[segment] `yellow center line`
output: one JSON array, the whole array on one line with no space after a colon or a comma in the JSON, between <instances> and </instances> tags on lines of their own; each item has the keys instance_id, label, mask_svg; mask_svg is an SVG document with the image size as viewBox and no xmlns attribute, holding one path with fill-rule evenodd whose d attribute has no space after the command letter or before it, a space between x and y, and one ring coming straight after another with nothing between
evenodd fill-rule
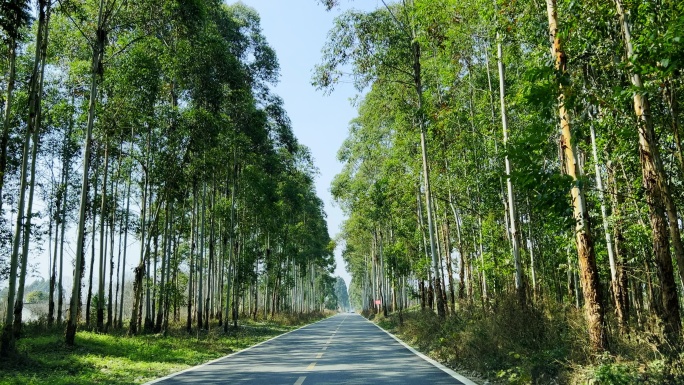
<instances>
[{"instance_id":1,"label":"yellow center line","mask_svg":"<svg viewBox=\"0 0 684 385\"><path fill-rule=\"evenodd\" d=\"M325 346L321 349L323 350L327 350L327 346Z\"/></svg>"},{"instance_id":2,"label":"yellow center line","mask_svg":"<svg viewBox=\"0 0 684 385\"><path fill-rule=\"evenodd\" d=\"M311 370L315 367L316 363L317 362L314 362L310 364L307 368L307 370Z\"/></svg>"},{"instance_id":3,"label":"yellow center line","mask_svg":"<svg viewBox=\"0 0 684 385\"><path fill-rule=\"evenodd\" d=\"M316 357L318 359L323 358L321 357L325 354L323 353L318 353Z\"/></svg>"},{"instance_id":4,"label":"yellow center line","mask_svg":"<svg viewBox=\"0 0 684 385\"><path fill-rule=\"evenodd\" d=\"M304 376L300 377L299 377L297 381L293 384L296 385L302 385L304 381L307 378Z\"/></svg>"}]
</instances>

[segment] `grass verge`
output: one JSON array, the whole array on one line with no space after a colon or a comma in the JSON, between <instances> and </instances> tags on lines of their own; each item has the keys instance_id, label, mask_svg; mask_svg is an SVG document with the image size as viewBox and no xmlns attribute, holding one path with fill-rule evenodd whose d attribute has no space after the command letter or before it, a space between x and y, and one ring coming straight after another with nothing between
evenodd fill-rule
<instances>
[{"instance_id":1,"label":"grass verge","mask_svg":"<svg viewBox=\"0 0 684 385\"><path fill-rule=\"evenodd\" d=\"M243 322L238 330L231 330L227 333L217 326L210 330L188 335L180 324L172 327L167 336L152 334L129 337L121 330L106 334L84 331L77 332L76 345L72 347L64 345L63 328L48 329L40 325L26 325L24 331L25 337L17 341L17 354L9 359L0 360L0 384L140 384L235 352L322 318L322 315L302 318L282 317L272 321L252 322Z\"/></svg>"}]
</instances>

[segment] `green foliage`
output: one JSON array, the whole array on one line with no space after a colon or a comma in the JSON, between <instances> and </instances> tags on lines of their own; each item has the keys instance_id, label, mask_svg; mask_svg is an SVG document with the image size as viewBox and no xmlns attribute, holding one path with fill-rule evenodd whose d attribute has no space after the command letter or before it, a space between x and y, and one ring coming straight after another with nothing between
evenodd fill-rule
<instances>
[{"instance_id":1,"label":"green foliage","mask_svg":"<svg viewBox=\"0 0 684 385\"><path fill-rule=\"evenodd\" d=\"M571 384L582 384L611 385L644 384L648 385L663 384L678 384L684 382L684 366L681 354L678 358L668 359L654 359L643 362L630 361L622 359L621 360L611 357L603 357L600 363L577 370L571 380Z\"/></svg>"},{"instance_id":2,"label":"green foliage","mask_svg":"<svg viewBox=\"0 0 684 385\"><path fill-rule=\"evenodd\" d=\"M18 40L21 35L21 31L24 26L28 25L31 20L30 6L30 2L23 0L5 0L0 3L0 27L5 36L2 36L4 41L13 40Z\"/></svg>"},{"instance_id":3,"label":"green foliage","mask_svg":"<svg viewBox=\"0 0 684 385\"><path fill-rule=\"evenodd\" d=\"M345 282L342 278L338 276L335 283L335 296L337 300L336 309L340 309L343 311L347 311L351 309L347 287Z\"/></svg>"},{"instance_id":4,"label":"green foliage","mask_svg":"<svg viewBox=\"0 0 684 385\"><path fill-rule=\"evenodd\" d=\"M617 363L612 364L602 364L594 371L594 379L598 384L615 385L627 385L633 383L636 379L634 375L633 369L626 365Z\"/></svg>"},{"instance_id":5,"label":"green foliage","mask_svg":"<svg viewBox=\"0 0 684 385\"><path fill-rule=\"evenodd\" d=\"M37 303L47 301L49 295L42 291L30 291L26 296L26 303L32 303L30 304Z\"/></svg>"},{"instance_id":6,"label":"green foliage","mask_svg":"<svg viewBox=\"0 0 684 385\"><path fill-rule=\"evenodd\" d=\"M648 95L666 175L677 208L683 205L681 114L684 90L680 76L683 38L676 29L681 26L684 9L679 2L668 1L661 3L624 1L636 54L630 61L625 60L625 44L615 2L557 1L558 32L568 70L557 71L551 56L546 9L533 1L489 1L417 0L410 2L386 2L369 12L349 11L340 16L332 28L312 82L328 92L340 81L351 80L363 94L358 105L358 117L350 123L349 135L337 154L344 166L333 182L330 191L348 216L343 226L344 259L352 275L351 300L370 309L370 297L378 294L371 282L385 279L393 284L405 279L415 305L420 296L418 285L429 278L430 265L426 207L421 207L419 196L426 187L417 161L419 124L425 121L429 172L438 240L451 250L441 250L445 272L449 256L453 272L443 280L464 290L458 294L487 307L500 301L515 287L510 226L515 219L521 249L521 272L526 295L582 307L581 290L573 292L580 269L576 255L572 187L584 190L602 292L609 293L610 272L607 247L614 247L618 268L627 271L632 309L639 307L641 316L631 313L628 320L642 331L644 323L635 320L651 311L642 300L662 303L657 290L647 293L638 286L647 281L658 287L662 276L654 280L653 233L648 220L654 211L646 202L633 97L637 91ZM559 85L564 91L563 107L569 112L573 143L562 143L559 130ZM563 146L576 145L580 172L576 181L566 175ZM501 376L518 381L528 381L527 371L506 367ZM505 157L510 163L511 203L507 198ZM603 295L603 307L608 315L616 307L610 295ZM641 90L631 85L630 73L639 73L644 84ZM505 110L508 136L504 141L501 118ZM593 158L591 130L596 132L597 156ZM517 209L516 218L510 218L510 205ZM459 272L461 263L473 276ZM607 246L605 230L614 241ZM599 191L597 176L602 179L603 191ZM328 8L342 2L325 2Z\"/></svg>"}]
</instances>

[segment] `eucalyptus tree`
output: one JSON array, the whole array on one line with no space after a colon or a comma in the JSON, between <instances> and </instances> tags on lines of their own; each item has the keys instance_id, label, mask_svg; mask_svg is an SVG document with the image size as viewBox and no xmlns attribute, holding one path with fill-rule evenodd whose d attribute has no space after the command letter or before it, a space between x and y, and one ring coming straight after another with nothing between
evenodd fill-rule
<instances>
[{"instance_id":1,"label":"eucalyptus tree","mask_svg":"<svg viewBox=\"0 0 684 385\"><path fill-rule=\"evenodd\" d=\"M314 179L317 173L308 150L298 144L281 100L268 89L279 78L276 56L261 33L257 12L240 4L229 6L213 0L167 2L93 1L61 2L48 31L56 38L47 62L44 37L38 36L35 47L42 59L33 66L39 69L48 62L50 139L49 162L62 163L59 177L50 179L51 194L45 194L50 212L51 278L49 322L61 321L62 275L69 222L77 223L75 270L66 334L67 344L73 344L81 313L81 289L85 267L86 224L94 226L90 230L92 284L96 279L97 329L103 332L123 323L128 235L135 232L141 253L135 272L129 332L139 333L144 315L146 329L165 332L171 310L177 314L187 290L188 319L194 316L203 329L216 317L223 323L222 309L232 308L235 325L241 308L243 312L314 311L335 305L332 251L321 200L315 196ZM21 192L26 189L29 167L33 186L39 182L39 130L27 129ZM23 247L22 270L28 269L28 250L40 241L29 232L32 199L29 191L27 210L19 209L16 243ZM25 119L19 105L12 108L12 123L19 122L20 128L40 123L40 77L31 79L29 118ZM73 189L73 164L78 155L82 158L81 190ZM81 192L77 220L71 220L74 192ZM82 135L83 152L79 154L74 141ZM47 37L47 26L36 29ZM158 10L161 18L147 19ZM118 251L114 243L119 230ZM55 306L55 285L59 296Z\"/></svg>"},{"instance_id":2,"label":"eucalyptus tree","mask_svg":"<svg viewBox=\"0 0 684 385\"><path fill-rule=\"evenodd\" d=\"M633 69L629 69L629 78L635 89L633 93L633 103L638 125L638 139L644 189L646 193L646 199L649 209L649 218L653 233L653 251L655 255L658 276L661 286L663 310L661 316L665 325L665 333L670 343L677 344L681 337L681 323L679 299L674 278L670 245L673 245L676 258L680 272L680 277L684 279L684 251L682 247L678 216L661 156L654 125L651 107L648 95L643 92L644 85L640 74ZM627 61L634 62L634 65L640 65L636 58L632 37L631 25L621 0L615 0L615 3L624 41Z\"/></svg>"},{"instance_id":3,"label":"eucalyptus tree","mask_svg":"<svg viewBox=\"0 0 684 385\"><path fill-rule=\"evenodd\" d=\"M607 336L605 328L604 307L599 286L599 278L585 194L578 180L581 174L578 155L571 128L571 113L566 105L568 96L567 87L560 83L560 90L558 98L558 104L561 132L561 145L565 162L565 172L572 178L575 183L571 191L574 211L576 244L580 266L583 291L591 341L594 349L599 351L607 349ZM549 30L555 67L559 77L564 76L567 69L567 55L563 48L563 42L559 32L556 0L546 0L549 25Z\"/></svg>"},{"instance_id":4,"label":"eucalyptus tree","mask_svg":"<svg viewBox=\"0 0 684 385\"><path fill-rule=\"evenodd\" d=\"M8 70L7 77L6 94L4 98L3 125L2 137L0 140L0 197L2 197L2 189L4 185L5 177L7 170L7 149L9 141L12 122L12 114L16 77L16 63L18 46L22 38L22 28L29 24L31 18L30 13L30 2L25 0L13 0L0 2L0 27L5 35L1 38L8 48ZM0 199L0 210L2 207L2 199Z\"/></svg>"},{"instance_id":5,"label":"eucalyptus tree","mask_svg":"<svg viewBox=\"0 0 684 385\"><path fill-rule=\"evenodd\" d=\"M353 277L350 291L353 301L366 310L373 309L375 300L387 295L393 279L405 274L424 307L439 299L420 281L445 275L456 280L461 299L471 302L479 296L484 309L497 312L497 302L514 288L527 294L528 271L535 300L558 302L585 309L593 350L606 350L611 317L604 316L612 301L622 331L650 327L643 318L652 313L664 321L666 342L679 340L678 303L673 261L681 273L677 206L682 204L681 118L682 84L677 77L682 69L681 4L675 2L649 3L617 2L597 3L548 1L545 15L534 2L496 2L471 0L467 1L395 2L371 13L348 12L336 20L314 82L330 91L351 68L351 78L365 93L339 156L345 166L333 183L332 192L348 216L339 241ZM421 171L413 158L417 153L416 110L414 40L421 47L422 116L428 124L429 172L432 200L417 199ZM426 270L427 227L434 229L437 266ZM607 242L593 242L590 222L602 219ZM434 224L425 226L425 214L433 213ZM416 39L402 39L415 25ZM614 300L603 303L600 293L610 293ZM548 65L550 36L554 65ZM500 68L498 82L489 62ZM497 119L497 109L506 114L503 120ZM330 8L337 1L321 1ZM500 136L504 124L508 135Z\"/></svg>"},{"instance_id":6,"label":"eucalyptus tree","mask_svg":"<svg viewBox=\"0 0 684 385\"><path fill-rule=\"evenodd\" d=\"M344 14L336 20L336 24L330 35L323 54L323 63L316 68L314 83L318 88L332 90L335 84L341 80L342 68L347 65L352 65L354 83L358 90L362 90L373 82L396 82L413 88L414 95L406 95L406 102L413 107L414 125L420 133L420 140L422 163L423 190L427 215L427 221L434 288L437 300L437 311L440 316L445 316L445 305L441 287L439 261L435 232L433 201L431 196L430 177L428 161L427 133L428 119L425 113L422 62L423 48L418 38L422 22L415 10L414 2L410 1L365 13L351 11Z\"/></svg>"},{"instance_id":7,"label":"eucalyptus tree","mask_svg":"<svg viewBox=\"0 0 684 385\"><path fill-rule=\"evenodd\" d=\"M389 304L394 309L400 305L396 302L399 286L409 274L406 267L422 261L424 267L429 267L427 241L423 242L423 257L415 246L416 236L426 240L425 227L414 228L415 224L422 221L416 202L418 191L417 183L420 167L417 162L415 144L416 134L404 128L411 125L411 108L403 106L401 86L393 87L389 83L375 84L360 106L360 116L351 123L349 137L344 143L338 154L339 159L345 163L342 173L335 177L331 190L334 196L350 219L345 225L344 237L345 243L344 258L359 258L348 262L365 279L357 282L363 285L364 301L368 308L378 299L381 305L375 305L375 311L387 311ZM419 268L412 271L424 282L428 277L427 270Z\"/></svg>"},{"instance_id":8,"label":"eucalyptus tree","mask_svg":"<svg viewBox=\"0 0 684 385\"><path fill-rule=\"evenodd\" d=\"M31 231L31 225L34 195L36 180L36 163L39 144L41 121L41 105L46 54L47 50L47 39L50 5L46 0L38 3L39 20L36 29L35 55L33 61L28 93L28 116L25 128L22 153L19 197L12 249L10 279L7 313L1 339L2 343L1 349L3 356L14 350L14 339L20 336L22 324L23 301L25 281L28 270L28 255ZM19 261L21 265L18 287L16 287L17 265ZM27 183L29 188L28 205L24 207ZM21 262L19 258L19 249L22 245ZM7 109L5 118L8 123L9 113ZM31 159L30 172L28 169L29 155ZM17 14L9 18L21 17ZM12 95L8 95L8 105ZM15 9L14 12L21 12L21 9ZM29 172L32 178L28 183ZM14 67L14 63L10 63L10 67ZM12 73L15 68L9 68ZM14 79L9 79L12 84ZM10 58L11 62L16 59ZM20 4L13 5L21 7ZM13 72L10 77L14 76Z\"/></svg>"},{"instance_id":9,"label":"eucalyptus tree","mask_svg":"<svg viewBox=\"0 0 684 385\"><path fill-rule=\"evenodd\" d=\"M337 300L337 308L344 311L348 311L352 309L349 300L349 296L346 283L342 278L338 276L335 283L335 293Z\"/></svg>"},{"instance_id":10,"label":"eucalyptus tree","mask_svg":"<svg viewBox=\"0 0 684 385\"><path fill-rule=\"evenodd\" d=\"M106 48L110 42L114 42L117 50L125 49L130 45L116 39L119 37L135 38L127 34L132 28L131 17L137 4L133 2L107 1L102 0L94 4L89 2L79 2L69 3L64 10L78 29L83 32L83 38L88 41L92 52L90 68L90 80L88 110L83 145L83 157L84 161L81 188L77 234L76 253L76 261L69 315L66 327L66 343L73 346L78 320L78 313L81 290L81 277L80 272L83 268L85 235L86 209L88 205L88 184L92 149L93 133L99 96L99 86L105 73L104 67ZM104 289L101 284L100 297L103 297ZM104 274L103 265L99 270Z\"/></svg>"},{"instance_id":11,"label":"eucalyptus tree","mask_svg":"<svg viewBox=\"0 0 684 385\"><path fill-rule=\"evenodd\" d=\"M518 218L515 201L514 193L514 189L511 178L511 163L507 154L504 157L506 177L507 196L509 213L510 229L512 249L516 273L515 278L515 284L520 298L524 301L524 292L522 272L520 257L520 235L518 231ZM506 110L506 90L505 67L503 61L502 36L498 31L496 34L497 64L499 80L500 109L502 132L503 130L503 145L507 146L509 141L508 120ZM531 267L534 275L534 266Z\"/></svg>"},{"instance_id":12,"label":"eucalyptus tree","mask_svg":"<svg viewBox=\"0 0 684 385\"><path fill-rule=\"evenodd\" d=\"M25 214L26 218L23 227L23 233L21 237L22 247L21 269L17 294L17 299L14 306L14 337L19 338L21 334L24 290L26 277L28 272L28 258L31 235L31 226L33 214L33 205L36 180L38 149L40 145L42 122L42 104L45 68L47 56L48 38L48 28L51 9L50 1L42 0L38 2L38 20L36 36L34 61L29 88L28 111L28 120L26 129L31 132L31 140L32 144L30 173L32 178L29 183L28 202ZM24 176L26 170L22 170ZM25 193L22 189L21 194Z\"/></svg>"}]
</instances>

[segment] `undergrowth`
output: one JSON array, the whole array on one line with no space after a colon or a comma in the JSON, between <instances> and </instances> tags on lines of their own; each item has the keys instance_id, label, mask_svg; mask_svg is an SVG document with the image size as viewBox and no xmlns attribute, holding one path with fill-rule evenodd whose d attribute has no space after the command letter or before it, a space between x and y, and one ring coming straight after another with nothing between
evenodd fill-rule
<instances>
[{"instance_id":1,"label":"undergrowth","mask_svg":"<svg viewBox=\"0 0 684 385\"><path fill-rule=\"evenodd\" d=\"M582 311L574 308L551 304L536 303L534 307L521 307L512 299L500 301L485 311L481 306L462 303L456 312L442 319L430 310L411 309L403 312L403 322L400 326L398 313L387 316L366 314L382 327L396 334L412 346L452 368L484 377L495 383L508 384L552 384L575 385L585 384L608 385L649 384L684 384L684 355L668 358L660 354L650 342L653 338L644 333L633 332L628 335L621 335L611 328L609 337L611 352L598 355L592 354L586 325Z\"/></svg>"}]
</instances>

